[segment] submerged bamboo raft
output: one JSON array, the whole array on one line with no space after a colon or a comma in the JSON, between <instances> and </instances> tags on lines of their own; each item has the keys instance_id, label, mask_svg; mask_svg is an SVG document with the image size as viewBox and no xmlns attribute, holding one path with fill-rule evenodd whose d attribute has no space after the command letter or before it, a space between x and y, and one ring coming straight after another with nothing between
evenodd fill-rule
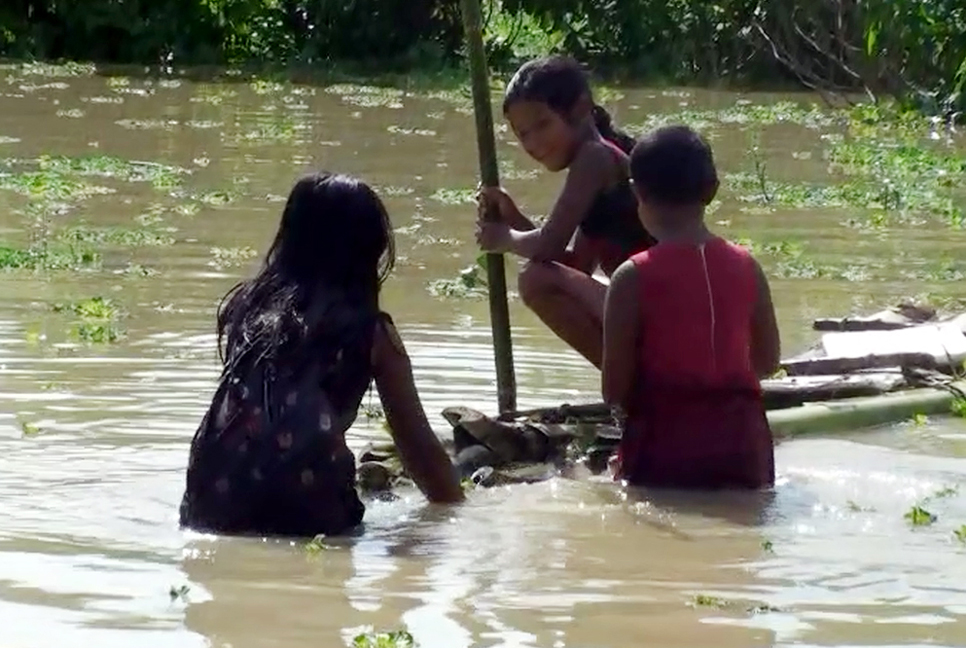
<instances>
[{"instance_id":1,"label":"submerged bamboo raft","mask_svg":"<svg viewBox=\"0 0 966 648\"><path fill-rule=\"evenodd\" d=\"M819 319L812 326L822 334L817 344L806 352L783 361L779 375L761 382L769 422L777 441L809 434L828 434L874 427L910 419L917 415L949 414L956 401L966 402L966 314L941 318L933 307L904 303L868 316ZM580 469L599 474L619 442L622 429L604 402L508 412L494 418L464 407L447 408L442 414L454 430L450 450L463 476L480 485L538 481ZM359 481L365 491L384 491L404 476L390 444L379 448L370 447L360 454Z\"/></svg>"}]
</instances>

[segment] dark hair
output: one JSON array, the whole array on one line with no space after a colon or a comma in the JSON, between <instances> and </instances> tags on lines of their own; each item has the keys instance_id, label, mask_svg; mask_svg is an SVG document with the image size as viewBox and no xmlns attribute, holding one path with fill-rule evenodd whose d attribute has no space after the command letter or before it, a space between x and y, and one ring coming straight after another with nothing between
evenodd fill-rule
<instances>
[{"instance_id":1,"label":"dark hair","mask_svg":"<svg viewBox=\"0 0 966 648\"><path fill-rule=\"evenodd\" d=\"M683 125L672 125L659 128L647 134L634 146L630 156L630 174L635 185L647 199L662 203L677 205L700 203L710 200L709 189L718 182L718 178L711 148L705 139L693 129Z\"/></svg>"},{"instance_id":2,"label":"dark hair","mask_svg":"<svg viewBox=\"0 0 966 648\"><path fill-rule=\"evenodd\" d=\"M593 105L592 115L596 126L601 135L629 154L635 142L633 137L614 127L611 117L605 109L593 102L593 96L587 76L577 61L571 57L560 55L554 55L531 60L520 67L513 76L506 87L503 104L504 115L513 104L522 101L530 101L544 103L552 110L562 116L569 117L571 111L582 97L586 96Z\"/></svg>"},{"instance_id":3,"label":"dark hair","mask_svg":"<svg viewBox=\"0 0 966 648\"><path fill-rule=\"evenodd\" d=\"M368 185L353 177L325 172L300 177L291 190L282 214L278 231L261 268L255 277L235 285L223 298L218 311L218 343L222 361L230 362L241 354L254 350L259 358L276 358L300 349L310 334L327 328L326 337L337 346L342 331L350 334L348 322L331 322L330 297L352 305L356 311L373 316L378 312L378 290L394 264L394 245L391 225L384 204Z\"/></svg>"}]
</instances>

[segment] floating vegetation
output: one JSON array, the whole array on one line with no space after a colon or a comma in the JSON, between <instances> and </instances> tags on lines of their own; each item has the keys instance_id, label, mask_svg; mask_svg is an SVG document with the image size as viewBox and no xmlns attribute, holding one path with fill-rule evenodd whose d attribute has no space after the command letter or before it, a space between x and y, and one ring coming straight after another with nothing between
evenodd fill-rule
<instances>
[{"instance_id":1,"label":"floating vegetation","mask_svg":"<svg viewBox=\"0 0 966 648\"><path fill-rule=\"evenodd\" d=\"M849 500L846 504L847 509L852 512L874 512L877 510L873 507L863 507L853 500Z\"/></svg>"},{"instance_id":2,"label":"floating vegetation","mask_svg":"<svg viewBox=\"0 0 966 648\"><path fill-rule=\"evenodd\" d=\"M179 600L187 602L187 597L191 589L186 585L177 586L172 585L169 590L169 595L172 602Z\"/></svg>"},{"instance_id":3,"label":"floating vegetation","mask_svg":"<svg viewBox=\"0 0 966 648\"><path fill-rule=\"evenodd\" d=\"M499 162L499 174L502 179L513 180L526 180L535 179L538 175L539 171L536 169L531 169L523 170L516 167L510 159L501 159Z\"/></svg>"},{"instance_id":4,"label":"floating vegetation","mask_svg":"<svg viewBox=\"0 0 966 648\"><path fill-rule=\"evenodd\" d=\"M448 205L476 204L476 190L472 189L453 189L439 188L429 198Z\"/></svg>"},{"instance_id":5,"label":"floating vegetation","mask_svg":"<svg viewBox=\"0 0 966 648\"><path fill-rule=\"evenodd\" d=\"M914 527L927 526L931 525L937 521L938 517L920 505L914 505L909 511L904 514L904 518Z\"/></svg>"},{"instance_id":6,"label":"floating vegetation","mask_svg":"<svg viewBox=\"0 0 966 648\"><path fill-rule=\"evenodd\" d=\"M304 545L304 551L308 554L314 556L332 548L325 540L325 536L322 534L318 534Z\"/></svg>"},{"instance_id":7,"label":"floating vegetation","mask_svg":"<svg viewBox=\"0 0 966 648\"><path fill-rule=\"evenodd\" d=\"M79 179L66 176L54 171L41 170L16 173L0 173L0 190L6 190L15 192L33 199L40 199L60 201L77 200L82 200L92 196L113 193L114 189L94 185Z\"/></svg>"},{"instance_id":8,"label":"floating vegetation","mask_svg":"<svg viewBox=\"0 0 966 648\"><path fill-rule=\"evenodd\" d=\"M381 107L395 109L403 108L402 99L405 93L397 88L350 84L336 84L325 88L326 93L339 95L344 103L364 107Z\"/></svg>"},{"instance_id":9,"label":"floating vegetation","mask_svg":"<svg viewBox=\"0 0 966 648\"><path fill-rule=\"evenodd\" d=\"M752 125L757 126L783 124L793 124L812 129L827 128L841 122L842 118L835 113L816 104L808 105L787 101L765 104L758 104L739 99L733 106L718 110L683 110L670 113L658 113L649 115L644 123L636 124L629 124L627 128L629 132L639 134L666 125L678 123L686 123L693 128L703 130L722 125Z\"/></svg>"},{"instance_id":10,"label":"floating vegetation","mask_svg":"<svg viewBox=\"0 0 966 648\"><path fill-rule=\"evenodd\" d=\"M29 270L33 271L50 270L75 270L94 269L100 266L101 260L100 254L95 250L71 246L47 244L43 243L33 245L27 248L16 247L0 242L0 270Z\"/></svg>"},{"instance_id":11,"label":"floating vegetation","mask_svg":"<svg viewBox=\"0 0 966 648\"><path fill-rule=\"evenodd\" d=\"M215 85L205 85L200 87L197 95L190 98L189 101L197 103L206 103L212 105L222 105L226 99L235 97L239 94L235 90Z\"/></svg>"},{"instance_id":12,"label":"floating vegetation","mask_svg":"<svg viewBox=\"0 0 966 648\"><path fill-rule=\"evenodd\" d=\"M69 312L84 318L93 319L105 319L110 320L117 319L121 314L121 310L113 300L100 297L94 297L82 301L67 303L57 303L52 305L51 308L54 312Z\"/></svg>"},{"instance_id":13,"label":"floating vegetation","mask_svg":"<svg viewBox=\"0 0 966 648\"><path fill-rule=\"evenodd\" d=\"M401 630L377 633L370 629L355 636L352 642L352 648L417 648L414 639L409 632Z\"/></svg>"},{"instance_id":14,"label":"floating vegetation","mask_svg":"<svg viewBox=\"0 0 966 648\"><path fill-rule=\"evenodd\" d=\"M204 193L196 196L196 200L202 203L212 206L223 206L231 203L236 199L236 195L234 192L220 190Z\"/></svg>"},{"instance_id":15,"label":"floating vegetation","mask_svg":"<svg viewBox=\"0 0 966 648\"><path fill-rule=\"evenodd\" d=\"M693 607L710 607L722 609L730 606L730 603L724 599L704 594L699 594L694 596L689 605Z\"/></svg>"},{"instance_id":16,"label":"floating vegetation","mask_svg":"<svg viewBox=\"0 0 966 648\"><path fill-rule=\"evenodd\" d=\"M917 413L912 416L911 422L914 426L919 427L925 426L929 423L930 419L926 414L922 413Z\"/></svg>"},{"instance_id":17,"label":"floating vegetation","mask_svg":"<svg viewBox=\"0 0 966 648\"><path fill-rule=\"evenodd\" d=\"M485 263L485 255L480 255L474 265L464 268L455 279L440 279L430 282L428 288L430 293L439 298L478 298L486 296L488 292Z\"/></svg>"},{"instance_id":18,"label":"floating vegetation","mask_svg":"<svg viewBox=\"0 0 966 648\"><path fill-rule=\"evenodd\" d=\"M95 344L108 344L116 342L123 337L124 333L117 323L124 313L113 300L103 298L99 296L80 301L64 304L53 304L52 311L62 313L71 313L78 318L70 330L71 336L80 341Z\"/></svg>"},{"instance_id":19,"label":"floating vegetation","mask_svg":"<svg viewBox=\"0 0 966 648\"><path fill-rule=\"evenodd\" d=\"M61 232L58 237L67 243L94 245L110 245L124 247L166 246L175 243L173 236L147 228L106 227L95 227L83 225L69 227Z\"/></svg>"},{"instance_id":20,"label":"floating vegetation","mask_svg":"<svg viewBox=\"0 0 966 648\"><path fill-rule=\"evenodd\" d=\"M762 541L761 546L762 550L767 553L774 553L774 546L772 541L767 539Z\"/></svg>"},{"instance_id":21,"label":"floating vegetation","mask_svg":"<svg viewBox=\"0 0 966 648\"><path fill-rule=\"evenodd\" d=\"M242 265L251 259L258 256L258 252L254 249L248 246L228 248L216 247L211 248L211 252L215 259L209 264L221 269Z\"/></svg>"},{"instance_id":22,"label":"floating vegetation","mask_svg":"<svg viewBox=\"0 0 966 648\"><path fill-rule=\"evenodd\" d=\"M428 129L423 129L403 127L395 125L391 125L387 127L387 131L394 134L409 135L414 135L431 137L435 137L438 133L436 131Z\"/></svg>"},{"instance_id":23,"label":"floating vegetation","mask_svg":"<svg viewBox=\"0 0 966 648\"><path fill-rule=\"evenodd\" d=\"M311 130L311 126L306 123L299 123L294 118L280 117L276 120L262 122L255 127L242 133L227 135L222 138L228 143L237 144L244 143L267 144L271 143L278 144L290 144L308 141L301 134Z\"/></svg>"},{"instance_id":24,"label":"floating vegetation","mask_svg":"<svg viewBox=\"0 0 966 648\"><path fill-rule=\"evenodd\" d=\"M124 268L114 271L118 274L133 277L145 278L160 275L159 271L136 263L128 263Z\"/></svg>"},{"instance_id":25,"label":"floating vegetation","mask_svg":"<svg viewBox=\"0 0 966 648\"><path fill-rule=\"evenodd\" d=\"M41 433L42 429L35 424L30 422L25 418L17 414L17 420L20 425L23 438L24 437L32 437Z\"/></svg>"},{"instance_id":26,"label":"floating vegetation","mask_svg":"<svg viewBox=\"0 0 966 648\"><path fill-rule=\"evenodd\" d=\"M965 524L954 530L953 533L954 537L961 543L966 544L966 524Z\"/></svg>"},{"instance_id":27,"label":"floating vegetation","mask_svg":"<svg viewBox=\"0 0 966 648\"><path fill-rule=\"evenodd\" d=\"M18 65L18 72L24 75L44 76L49 78L68 77L93 76L96 72L96 65L89 63L68 62L59 64L40 62L26 62Z\"/></svg>"},{"instance_id":28,"label":"floating vegetation","mask_svg":"<svg viewBox=\"0 0 966 648\"><path fill-rule=\"evenodd\" d=\"M759 242L746 238L733 238L733 242L744 247L752 254L757 256L764 255L775 257L790 258L796 258L800 257L804 254L805 248L803 243L799 241L782 240L773 242Z\"/></svg>"},{"instance_id":29,"label":"floating vegetation","mask_svg":"<svg viewBox=\"0 0 966 648\"><path fill-rule=\"evenodd\" d=\"M76 119L83 118L86 114L83 110L76 108L73 109L59 110L54 115L58 117L63 117Z\"/></svg>"},{"instance_id":30,"label":"floating vegetation","mask_svg":"<svg viewBox=\"0 0 966 648\"><path fill-rule=\"evenodd\" d=\"M85 103L100 104L123 104L125 100L123 97L115 96L93 96L91 97L82 97L81 101Z\"/></svg>"},{"instance_id":31,"label":"floating vegetation","mask_svg":"<svg viewBox=\"0 0 966 648\"><path fill-rule=\"evenodd\" d=\"M155 130L159 129L168 130L178 125L178 121L174 120L156 119L140 119L128 118L115 121L115 124L124 128L132 130Z\"/></svg>"},{"instance_id":32,"label":"floating vegetation","mask_svg":"<svg viewBox=\"0 0 966 648\"><path fill-rule=\"evenodd\" d=\"M951 486L949 487L945 487L937 491L932 495L931 495L930 499L943 499L951 497L958 495L959 491L959 486Z\"/></svg>"},{"instance_id":33,"label":"floating vegetation","mask_svg":"<svg viewBox=\"0 0 966 648\"><path fill-rule=\"evenodd\" d=\"M373 188L377 193L386 196L404 196L413 194L415 190L413 187L385 185L387 186L378 185Z\"/></svg>"},{"instance_id":34,"label":"floating vegetation","mask_svg":"<svg viewBox=\"0 0 966 648\"><path fill-rule=\"evenodd\" d=\"M260 79L256 79L249 84L249 86L254 93L258 95L263 95L276 94L283 91L287 88L284 84L267 80Z\"/></svg>"},{"instance_id":35,"label":"floating vegetation","mask_svg":"<svg viewBox=\"0 0 966 648\"><path fill-rule=\"evenodd\" d=\"M157 189L177 187L183 176L190 173L188 169L152 162L132 161L110 156L85 156L77 157L55 156L42 156L36 159L9 160L5 161L11 168L24 167L34 167L36 171L27 171L16 174L0 175L0 188L12 189L26 194L59 199L109 193L113 190L100 187L92 187L78 180L74 176L84 177L89 176L109 178L130 182L149 182Z\"/></svg>"},{"instance_id":36,"label":"floating vegetation","mask_svg":"<svg viewBox=\"0 0 966 648\"><path fill-rule=\"evenodd\" d=\"M960 397L956 397L951 404L951 413L957 416L962 418L966 418L966 399Z\"/></svg>"}]
</instances>

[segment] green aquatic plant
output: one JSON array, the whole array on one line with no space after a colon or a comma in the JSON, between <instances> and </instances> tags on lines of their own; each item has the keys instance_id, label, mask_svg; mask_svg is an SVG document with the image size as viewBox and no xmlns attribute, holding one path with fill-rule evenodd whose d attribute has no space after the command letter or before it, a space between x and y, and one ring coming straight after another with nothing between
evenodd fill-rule
<instances>
[{"instance_id":1,"label":"green aquatic plant","mask_svg":"<svg viewBox=\"0 0 966 648\"><path fill-rule=\"evenodd\" d=\"M762 541L761 546L762 550L767 553L774 553L774 546L772 541L767 539Z\"/></svg>"},{"instance_id":2,"label":"green aquatic plant","mask_svg":"<svg viewBox=\"0 0 966 648\"><path fill-rule=\"evenodd\" d=\"M704 130L725 125L732 126L743 126L748 125L758 128L776 125L796 125L815 130L832 126L842 121L842 117L835 112L813 102L808 104L786 101L765 104L739 100L733 105L722 109L712 110L699 110L687 109L671 112L650 114L643 123L630 124L626 127L631 133L639 134L661 126L677 123L686 123L698 130Z\"/></svg>"},{"instance_id":3,"label":"green aquatic plant","mask_svg":"<svg viewBox=\"0 0 966 648\"><path fill-rule=\"evenodd\" d=\"M954 530L953 533L954 537L961 543L966 544L966 524L965 524Z\"/></svg>"},{"instance_id":4,"label":"green aquatic plant","mask_svg":"<svg viewBox=\"0 0 966 648\"><path fill-rule=\"evenodd\" d=\"M472 189L452 189L440 188L430 195L430 199L449 205L475 204L475 200L476 190Z\"/></svg>"},{"instance_id":5,"label":"green aquatic plant","mask_svg":"<svg viewBox=\"0 0 966 648\"><path fill-rule=\"evenodd\" d=\"M311 556L316 556L319 554L332 548L325 540L325 537L322 533L314 537L304 545L304 549L305 553Z\"/></svg>"},{"instance_id":6,"label":"green aquatic plant","mask_svg":"<svg viewBox=\"0 0 966 648\"><path fill-rule=\"evenodd\" d=\"M929 422L929 418L926 414L920 413L916 413L912 416L911 421L914 426L921 427L927 425Z\"/></svg>"},{"instance_id":7,"label":"green aquatic plant","mask_svg":"<svg viewBox=\"0 0 966 648\"><path fill-rule=\"evenodd\" d=\"M920 505L916 505L904 514L904 518L914 527L927 526L931 525L937 521L938 517Z\"/></svg>"},{"instance_id":8,"label":"green aquatic plant","mask_svg":"<svg viewBox=\"0 0 966 648\"><path fill-rule=\"evenodd\" d=\"M952 497L958 495L959 491L959 486L957 485L955 486L945 487L937 491L931 495L930 499L942 499Z\"/></svg>"},{"instance_id":9,"label":"green aquatic plant","mask_svg":"<svg viewBox=\"0 0 966 648\"><path fill-rule=\"evenodd\" d=\"M956 397L951 404L951 413L958 417L966 419L966 398Z\"/></svg>"},{"instance_id":10,"label":"green aquatic plant","mask_svg":"<svg viewBox=\"0 0 966 648\"><path fill-rule=\"evenodd\" d=\"M402 100L405 95L404 91L398 88L369 85L362 85L347 83L330 85L324 89L326 93L338 95L344 103L366 108L373 108L378 107L396 109L400 109L404 106Z\"/></svg>"},{"instance_id":11,"label":"green aquatic plant","mask_svg":"<svg viewBox=\"0 0 966 648\"><path fill-rule=\"evenodd\" d=\"M439 279L430 282L428 288L431 294L440 298L477 298L486 297L488 289L484 254L479 256L476 263L463 269L455 279Z\"/></svg>"},{"instance_id":12,"label":"green aquatic plant","mask_svg":"<svg viewBox=\"0 0 966 648\"><path fill-rule=\"evenodd\" d=\"M19 73L25 76L40 76L50 78L61 78L70 77L93 76L96 72L96 66L92 63L83 63L71 61L60 63L53 63L37 61L30 61L17 64L15 69Z\"/></svg>"},{"instance_id":13,"label":"green aquatic plant","mask_svg":"<svg viewBox=\"0 0 966 648\"><path fill-rule=\"evenodd\" d=\"M376 632L370 629L355 636L352 641L351 648L416 648L416 644L412 635L408 631L400 630L385 632Z\"/></svg>"},{"instance_id":14,"label":"green aquatic plant","mask_svg":"<svg viewBox=\"0 0 966 648\"><path fill-rule=\"evenodd\" d=\"M124 337L124 332L117 322L126 314L113 300L103 298L99 296L65 304L60 303L52 305L52 311L60 313L71 313L78 318L72 325L69 331L70 336L79 341L91 344L112 344Z\"/></svg>"},{"instance_id":15,"label":"green aquatic plant","mask_svg":"<svg viewBox=\"0 0 966 648\"><path fill-rule=\"evenodd\" d=\"M22 270L37 271L60 270L86 270L99 268L101 261L101 255L95 250L67 245L52 245L41 243L25 248L13 246L0 241L0 270Z\"/></svg>"},{"instance_id":16,"label":"green aquatic plant","mask_svg":"<svg viewBox=\"0 0 966 648\"><path fill-rule=\"evenodd\" d=\"M167 246L175 242L173 237L168 234L146 228L130 228L114 226L108 227L96 227L84 225L76 225L63 230L58 235L59 239L69 243L92 245L110 245L122 247Z\"/></svg>"},{"instance_id":17,"label":"green aquatic plant","mask_svg":"<svg viewBox=\"0 0 966 648\"><path fill-rule=\"evenodd\" d=\"M179 600L186 602L190 589L187 585L176 586L172 585L169 590L169 596L172 602Z\"/></svg>"},{"instance_id":18,"label":"green aquatic plant","mask_svg":"<svg viewBox=\"0 0 966 648\"><path fill-rule=\"evenodd\" d=\"M118 305L112 300L98 296L80 301L68 303L57 303L50 306L54 312L70 312L80 317L91 319L99 319L112 320L117 319L122 315L122 311Z\"/></svg>"},{"instance_id":19,"label":"green aquatic plant","mask_svg":"<svg viewBox=\"0 0 966 648\"><path fill-rule=\"evenodd\" d=\"M25 437L34 437L42 432L41 428L18 414L17 418L21 428L22 436Z\"/></svg>"},{"instance_id":20,"label":"green aquatic plant","mask_svg":"<svg viewBox=\"0 0 966 648\"><path fill-rule=\"evenodd\" d=\"M694 596L690 604L693 607L711 607L721 609L727 607L731 604L724 599L706 594L699 594Z\"/></svg>"},{"instance_id":21,"label":"green aquatic plant","mask_svg":"<svg viewBox=\"0 0 966 648\"><path fill-rule=\"evenodd\" d=\"M223 269L242 265L254 258L258 256L258 252L249 246L242 246L229 248L215 247L211 248L211 252L214 258L211 264L220 269Z\"/></svg>"}]
</instances>

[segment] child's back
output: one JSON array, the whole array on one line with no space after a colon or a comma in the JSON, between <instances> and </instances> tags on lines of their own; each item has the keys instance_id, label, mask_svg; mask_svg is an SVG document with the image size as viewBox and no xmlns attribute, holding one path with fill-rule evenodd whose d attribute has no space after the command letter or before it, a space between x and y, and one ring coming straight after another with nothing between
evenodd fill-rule
<instances>
[{"instance_id":1,"label":"child's back","mask_svg":"<svg viewBox=\"0 0 966 648\"><path fill-rule=\"evenodd\" d=\"M640 326L644 332L639 350L640 381L650 386L720 388L741 385L753 390L758 384L750 359L750 328L757 292L757 275L753 258L741 247L716 237L700 245L667 242L632 257L641 290Z\"/></svg>"},{"instance_id":2,"label":"child's back","mask_svg":"<svg viewBox=\"0 0 966 648\"><path fill-rule=\"evenodd\" d=\"M379 310L379 290L393 263L392 227L382 203L370 187L354 178L326 173L300 178L289 195L276 238L259 273L230 291L218 316L219 343L224 342L224 371L208 410L192 441L180 514L182 526L218 533L301 536L342 534L359 524L365 509L355 489L355 459L344 438L371 383L374 379L403 465L431 501L458 502L463 496L453 466L427 421L415 389L409 358L389 316Z\"/></svg>"},{"instance_id":3,"label":"child's back","mask_svg":"<svg viewBox=\"0 0 966 648\"><path fill-rule=\"evenodd\" d=\"M609 289L605 314L604 399L625 409L627 420L620 451L620 475L633 484L682 488L757 488L769 486L774 482L773 442L761 398L759 377L773 372L778 358L778 335L767 282L754 258L742 248L711 234L704 226L703 211L717 189L716 175L708 146L687 128L662 129L638 144L632 157L632 170L644 225L658 237L658 245L635 255L618 270Z\"/></svg>"}]
</instances>

